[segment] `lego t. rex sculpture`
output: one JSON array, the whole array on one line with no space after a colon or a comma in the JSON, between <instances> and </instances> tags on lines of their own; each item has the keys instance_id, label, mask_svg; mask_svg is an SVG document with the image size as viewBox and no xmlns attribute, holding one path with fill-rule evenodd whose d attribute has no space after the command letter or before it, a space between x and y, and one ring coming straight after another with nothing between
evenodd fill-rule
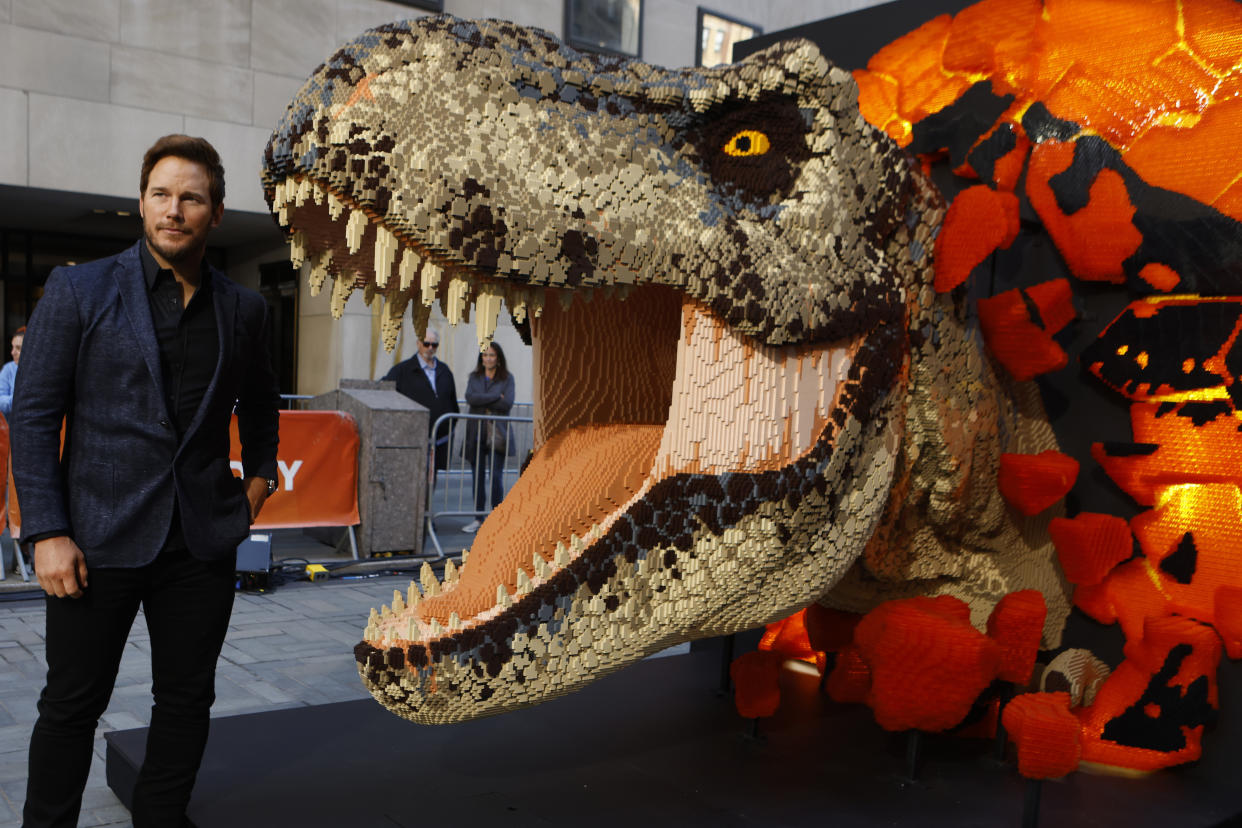
<instances>
[{"instance_id":1,"label":"lego t. rex sculpture","mask_svg":"<svg viewBox=\"0 0 1242 828\"><path fill-rule=\"evenodd\" d=\"M385 301L384 339L391 348L408 307L419 331L437 300L452 323L474 317L483 346L504 307L532 339L537 455L480 531L465 567L430 577L372 617L356 654L365 683L384 706L415 722L449 722L502 712L559 695L674 643L761 626L814 602L862 613L893 598L947 594L965 600L978 627L1005 594L1036 588L1048 606L1041 643L1055 647L1069 611L1069 590L1047 530L1060 507L1017 509L997 489L1003 459L1059 456L1034 383L1068 302L1032 288L1005 305L1006 323L982 334L962 282L978 262L1013 238L1019 216L1011 194L1031 148L1076 136L1064 111L1027 100L959 148L937 138L935 118L988 79L986 66L969 66L948 84L937 66L919 78L878 70L854 80L803 40L778 44L730 67L675 71L569 49L547 33L506 23L439 16L380 27L341 48L297 95L265 151L264 186L273 211L289 232L294 263L309 262L313 291L331 277L335 313L357 286ZM901 149L925 119L924 152L969 151L990 191L946 205L920 163ZM989 2L977 6L1014 36L990 38L986 25L962 26L976 50L1019 54L1039 18L1039 3ZM921 29L909 50L935 54L951 34L946 18L931 36ZM1170 282L1167 265L1142 271L1147 284ZM1061 203L1067 233L1085 226ZM1096 175L1118 165L1097 151ZM1002 75L994 70L992 96L1003 101Z\"/></svg>"}]
</instances>

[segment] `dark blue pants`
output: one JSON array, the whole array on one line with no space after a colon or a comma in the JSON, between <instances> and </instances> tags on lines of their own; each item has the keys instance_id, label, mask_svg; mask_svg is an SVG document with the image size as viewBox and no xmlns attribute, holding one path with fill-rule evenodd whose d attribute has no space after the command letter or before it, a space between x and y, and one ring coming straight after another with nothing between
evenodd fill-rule
<instances>
[{"instance_id":1,"label":"dark blue pants","mask_svg":"<svg viewBox=\"0 0 1242 828\"><path fill-rule=\"evenodd\" d=\"M24 828L76 825L92 756L93 738L98 719L107 708L128 634L141 604L150 636L154 702L145 755L133 796L132 816L135 828L181 826L208 735L209 713L215 697L215 669L227 629L234 598L234 557L207 564L184 551L164 550L151 564L136 568L96 568L89 571L89 586L80 599L47 597L46 628L47 683L38 702L38 717L31 736Z\"/></svg>"},{"instance_id":2,"label":"dark blue pants","mask_svg":"<svg viewBox=\"0 0 1242 828\"><path fill-rule=\"evenodd\" d=\"M480 445L476 453L468 453L472 468L476 511L483 512L487 507L485 496L487 473L490 469L491 487L491 508L495 508L503 498L503 468L506 455L504 451L493 451L485 445Z\"/></svg>"}]
</instances>

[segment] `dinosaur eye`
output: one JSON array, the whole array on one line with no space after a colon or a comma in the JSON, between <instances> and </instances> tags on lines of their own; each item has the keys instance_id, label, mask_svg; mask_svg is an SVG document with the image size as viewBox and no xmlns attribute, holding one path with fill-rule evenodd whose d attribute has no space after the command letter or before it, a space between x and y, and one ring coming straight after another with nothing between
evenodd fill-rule
<instances>
[{"instance_id":1,"label":"dinosaur eye","mask_svg":"<svg viewBox=\"0 0 1242 828\"><path fill-rule=\"evenodd\" d=\"M768 152L771 146L770 140L766 134L760 131L747 129L740 131L733 135L723 147L723 151L728 155L738 157L755 156L762 155Z\"/></svg>"}]
</instances>

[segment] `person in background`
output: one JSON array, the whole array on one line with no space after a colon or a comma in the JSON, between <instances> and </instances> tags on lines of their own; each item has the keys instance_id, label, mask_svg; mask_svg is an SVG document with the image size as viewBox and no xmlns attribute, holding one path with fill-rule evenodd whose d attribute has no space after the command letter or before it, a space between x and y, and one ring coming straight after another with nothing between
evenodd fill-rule
<instances>
[{"instance_id":1,"label":"person in background","mask_svg":"<svg viewBox=\"0 0 1242 828\"><path fill-rule=\"evenodd\" d=\"M382 379L396 382L396 391L429 409L429 438L437 418L448 413L459 413L454 376L450 368L436 357L440 341L439 332L429 328L419 343L416 355L393 366ZM451 430L444 426L434 437L434 448L431 478L434 482L434 471L446 469Z\"/></svg>"},{"instance_id":2,"label":"person in background","mask_svg":"<svg viewBox=\"0 0 1242 828\"><path fill-rule=\"evenodd\" d=\"M11 349L12 361L0 368L0 413L6 418L10 417L17 371L26 327L22 326L18 328L11 340Z\"/></svg>"},{"instance_id":3,"label":"person in background","mask_svg":"<svg viewBox=\"0 0 1242 828\"><path fill-rule=\"evenodd\" d=\"M485 508L486 476L491 473L491 508L495 508L503 499L503 466L507 454L509 430L506 423L470 420L467 426L465 442L465 455L472 465L476 511L483 512ZM508 415L513 405L515 396L515 380L507 370L503 349L494 342L480 353L475 370L469 375L465 395L470 414ZM481 521L476 519L462 528L465 533L472 533L480 529Z\"/></svg>"}]
</instances>

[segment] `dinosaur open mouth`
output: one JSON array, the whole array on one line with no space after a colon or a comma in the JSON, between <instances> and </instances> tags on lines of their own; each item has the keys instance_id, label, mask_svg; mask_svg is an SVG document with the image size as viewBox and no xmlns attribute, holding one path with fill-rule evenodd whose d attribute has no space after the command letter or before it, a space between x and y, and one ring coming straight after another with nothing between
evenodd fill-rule
<instances>
[{"instance_id":1,"label":"dinosaur open mouth","mask_svg":"<svg viewBox=\"0 0 1242 828\"><path fill-rule=\"evenodd\" d=\"M465 568L448 567L443 584L432 579L371 619L365 638L378 650L415 645L442 652L454 637L495 621L536 590L575 591L580 579L560 577L604 538L622 532L636 535L637 546L653 549L666 543L691 548L706 525L652 516L649 496L666 480L693 477L752 479L781 472L832 437L844 421L840 396L851 377L857 387L858 370L850 371L863 338L841 343L776 347L757 343L732 330L700 302L669 286L630 283L591 289L546 288L511 282L456 265L432 245L403 238L323 184L294 177L276 185L272 211L292 230L295 263L312 261L312 289L331 276L335 306L374 271L375 291L385 295L391 309L411 296L418 328L419 311L438 301L451 324L467 320L473 310L481 344L491 339L502 298L518 320L529 321L533 345L536 453L521 477L479 530ZM722 527L747 511L741 496Z\"/></svg>"}]
</instances>

